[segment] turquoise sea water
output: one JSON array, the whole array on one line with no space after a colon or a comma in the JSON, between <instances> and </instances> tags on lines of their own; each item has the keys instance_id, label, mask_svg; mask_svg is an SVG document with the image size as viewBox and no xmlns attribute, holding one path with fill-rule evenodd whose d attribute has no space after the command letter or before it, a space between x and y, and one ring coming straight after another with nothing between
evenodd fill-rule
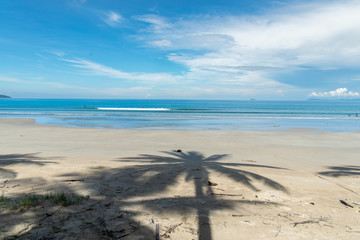
<instances>
[{"instance_id":1,"label":"turquoise sea water","mask_svg":"<svg viewBox=\"0 0 360 240\"><path fill-rule=\"evenodd\" d=\"M283 130L305 128L311 130L347 132L360 131L360 118L355 116L355 112L360 114L360 101L328 100L286 101L230 101L208 100L106 100L70 99L0 99L0 118L34 118L38 124L45 124L76 127L97 128L142 129L186 129L253 130Z\"/></svg>"}]
</instances>

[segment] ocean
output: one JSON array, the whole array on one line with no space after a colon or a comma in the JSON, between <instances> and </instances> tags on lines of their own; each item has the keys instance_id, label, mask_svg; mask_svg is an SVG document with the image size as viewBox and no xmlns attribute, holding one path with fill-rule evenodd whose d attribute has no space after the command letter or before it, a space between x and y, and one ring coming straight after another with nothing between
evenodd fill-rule
<instances>
[{"instance_id":1,"label":"ocean","mask_svg":"<svg viewBox=\"0 0 360 240\"><path fill-rule=\"evenodd\" d=\"M293 130L302 129L318 131L351 132L360 131L360 117L356 117L356 113L360 113L360 101L352 100L317 100L295 101L262 101L254 100L250 101L204 100L110 100L88 99L0 99L0 118L34 118L37 124L43 124L73 127L123 129L168 129L201 130L207 129L222 130Z\"/></svg>"}]
</instances>

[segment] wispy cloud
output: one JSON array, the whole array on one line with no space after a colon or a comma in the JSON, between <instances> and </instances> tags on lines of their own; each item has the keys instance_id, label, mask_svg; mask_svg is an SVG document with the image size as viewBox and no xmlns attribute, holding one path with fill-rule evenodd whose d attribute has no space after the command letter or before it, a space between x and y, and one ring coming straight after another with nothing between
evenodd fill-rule
<instances>
[{"instance_id":1,"label":"wispy cloud","mask_svg":"<svg viewBox=\"0 0 360 240\"><path fill-rule=\"evenodd\" d=\"M139 21L141 21L150 24L150 27L147 29L152 32L160 33L167 29L171 29L172 25L167 19L161 16L152 14L148 14L144 15L134 16L133 18Z\"/></svg>"},{"instance_id":2,"label":"wispy cloud","mask_svg":"<svg viewBox=\"0 0 360 240\"><path fill-rule=\"evenodd\" d=\"M350 80L356 81L360 81L360 76L355 76Z\"/></svg>"},{"instance_id":3,"label":"wispy cloud","mask_svg":"<svg viewBox=\"0 0 360 240\"><path fill-rule=\"evenodd\" d=\"M124 72L104 65L83 59L64 59L62 60L72 64L72 66L83 69L88 70L88 72L94 74L102 76L106 76L110 78L120 79L127 80L132 80L152 82L164 82L168 83L175 82L182 77L172 75L167 73L134 73Z\"/></svg>"},{"instance_id":4,"label":"wispy cloud","mask_svg":"<svg viewBox=\"0 0 360 240\"><path fill-rule=\"evenodd\" d=\"M113 79L117 79L125 81L132 86L133 93L140 97L143 97L140 90L151 90L154 96L168 98L186 97L191 98L202 98L207 97L224 98L247 97L252 97L256 95L281 96L284 91L280 89L285 89L290 92L296 91L296 88L282 83L277 82L269 78L257 71L252 71L241 74L234 75L228 72L210 71L201 70L185 72L181 75L175 75L167 73L142 73L126 72L94 62L83 59L61 59L74 67L85 70L85 73L97 76L104 76ZM106 90L106 93L113 95L120 93L128 88L117 88L114 91ZM133 87L140 83L142 88Z\"/></svg>"},{"instance_id":5,"label":"wispy cloud","mask_svg":"<svg viewBox=\"0 0 360 240\"><path fill-rule=\"evenodd\" d=\"M112 27L117 27L123 21L123 17L118 13L113 11L106 11L108 12L103 12L102 20L107 24Z\"/></svg>"},{"instance_id":6,"label":"wispy cloud","mask_svg":"<svg viewBox=\"0 0 360 240\"><path fill-rule=\"evenodd\" d=\"M99 93L107 96L119 97L120 96L123 98L132 98L135 96L139 97L140 98L145 98L149 96L149 91L151 91L151 88L149 87L130 87L126 88L115 88L103 89L97 92L98 95Z\"/></svg>"},{"instance_id":7,"label":"wispy cloud","mask_svg":"<svg viewBox=\"0 0 360 240\"><path fill-rule=\"evenodd\" d=\"M153 41L149 42L149 44L154 46L157 47L163 48L164 47L170 47L172 45L171 41L167 40L155 40L157 41Z\"/></svg>"},{"instance_id":8,"label":"wispy cloud","mask_svg":"<svg viewBox=\"0 0 360 240\"><path fill-rule=\"evenodd\" d=\"M23 84L40 85L53 86L51 87L66 89L66 88L79 89L83 89L85 88L66 84L60 82L46 81L40 81L26 80L17 78L2 76L0 76L0 82L21 83L19 84ZM39 79L42 79L40 76Z\"/></svg>"},{"instance_id":9,"label":"wispy cloud","mask_svg":"<svg viewBox=\"0 0 360 240\"><path fill-rule=\"evenodd\" d=\"M66 55L65 52L57 50L49 50L46 52L50 53L59 57L62 57Z\"/></svg>"},{"instance_id":10,"label":"wispy cloud","mask_svg":"<svg viewBox=\"0 0 360 240\"><path fill-rule=\"evenodd\" d=\"M20 79L8 77L0 76L0 81L3 82L9 82L18 83L22 83L25 81L20 80Z\"/></svg>"},{"instance_id":11,"label":"wispy cloud","mask_svg":"<svg viewBox=\"0 0 360 240\"><path fill-rule=\"evenodd\" d=\"M335 90L327 92L312 92L309 96L309 97L313 97L330 98L337 98L341 97L346 98L354 98L360 97L360 96L359 92L350 91L346 88L339 88Z\"/></svg>"}]
</instances>

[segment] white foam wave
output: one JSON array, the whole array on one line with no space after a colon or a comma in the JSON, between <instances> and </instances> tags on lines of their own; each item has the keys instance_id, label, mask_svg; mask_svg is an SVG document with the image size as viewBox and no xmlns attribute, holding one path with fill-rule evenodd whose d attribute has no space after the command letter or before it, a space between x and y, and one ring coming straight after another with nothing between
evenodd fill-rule
<instances>
[{"instance_id":1,"label":"white foam wave","mask_svg":"<svg viewBox=\"0 0 360 240\"><path fill-rule=\"evenodd\" d=\"M101 110L110 110L127 111L168 111L172 109L164 108L109 108L99 107L96 109Z\"/></svg>"}]
</instances>

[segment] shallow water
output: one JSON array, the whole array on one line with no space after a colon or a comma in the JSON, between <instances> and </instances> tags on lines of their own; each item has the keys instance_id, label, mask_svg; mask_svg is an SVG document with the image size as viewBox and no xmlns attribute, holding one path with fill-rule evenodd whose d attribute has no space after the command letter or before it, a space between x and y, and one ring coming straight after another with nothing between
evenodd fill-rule
<instances>
[{"instance_id":1,"label":"shallow water","mask_svg":"<svg viewBox=\"0 0 360 240\"><path fill-rule=\"evenodd\" d=\"M87 99L0 99L0 118L34 118L38 124L45 124L65 126L93 128L146 129L200 129L239 130L283 130L304 128L311 130L345 132L360 131L360 118L355 116L356 112L360 113L360 101L355 101L336 100L332 101L326 100L290 101L230 101L208 100L109 100Z\"/></svg>"}]
</instances>

